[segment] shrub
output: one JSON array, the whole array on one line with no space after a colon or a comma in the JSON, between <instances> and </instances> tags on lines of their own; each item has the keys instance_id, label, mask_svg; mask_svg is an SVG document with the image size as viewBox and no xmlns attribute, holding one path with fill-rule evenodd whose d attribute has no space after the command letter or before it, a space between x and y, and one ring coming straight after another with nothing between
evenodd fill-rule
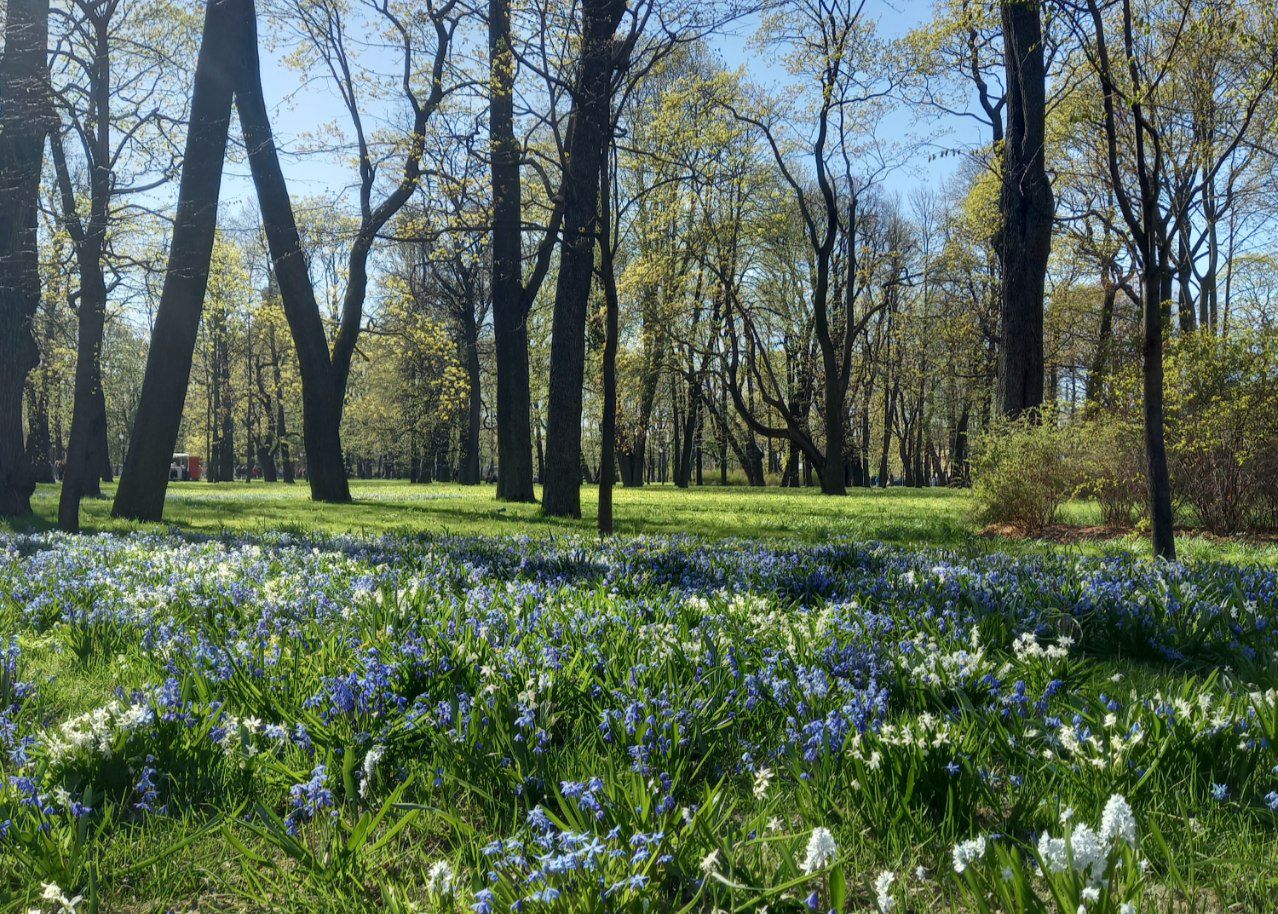
<instances>
[{"instance_id":1,"label":"shrub","mask_svg":"<svg viewBox=\"0 0 1278 914\"><path fill-rule=\"evenodd\" d=\"M1076 435L1083 484L1080 491L1098 500L1104 524L1113 527L1128 527L1145 501L1147 487L1144 450L1141 429L1138 424L1113 414L1106 414L1079 425Z\"/></svg>"},{"instance_id":2,"label":"shrub","mask_svg":"<svg viewBox=\"0 0 1278 914\"><path fill-rule=\"evenodd\" d=\"M1046 410L1040 414L1013 422L999 420L977 438L973 466L974 494L980 514L986 521L1011 524L1028 532L1038 531L1052 523L1058 511L1076 492L1081 480L1074 429L1059 422L1054 411Z\"/></svg>"},{"instance_id":3,"label":"shrub","mask_svg":"<svg viewBox=\"0 0 1278 914\"><path fill-rule=\"evenodd\" d=\"M1218 535L1278 527L1278 334L1268 332L1237 332L1225 338L1205 332L1178 335L1169 345L1165 362L1164 397L1167 452L1173 493L1178 502L1193 508L1199 525ZM1131 365L1116 384L1117 400L1100 422L1140 428L1141 414L1140 365Z\"/></svg>"},{"instance_id":4,"label":"shrub","mask_svg":"<svg viewBox=\"0 0 1278 914\"><path fill-rule=\"evenodd\" d=\"M1278 448L1278 335L1241 332L1226 338L1200 332L1178 338L1169 353L1166 375L1166 412L1169 461L1174 489L1194 507L1203 526L1213 532L1227 534L1273 524L1278 498L1275 452Z\"/></svg>"}]
</instances>

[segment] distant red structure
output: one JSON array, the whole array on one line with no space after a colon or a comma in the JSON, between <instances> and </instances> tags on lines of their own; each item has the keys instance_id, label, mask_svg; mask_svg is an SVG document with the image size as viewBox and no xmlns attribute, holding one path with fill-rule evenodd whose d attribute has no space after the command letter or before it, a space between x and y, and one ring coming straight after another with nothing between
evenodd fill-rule
<instances>
[{"instance_id":1,"label":"distant red structure","mask_svg":"<svg viewBox=\"0 0 1278 914\"><path fill-rule=\"evenodd\" d=\"M170 474L170 481L199 481L201 477L201 458L197 455L175 454L172 459Z\"/></svg>"}]
</instances>

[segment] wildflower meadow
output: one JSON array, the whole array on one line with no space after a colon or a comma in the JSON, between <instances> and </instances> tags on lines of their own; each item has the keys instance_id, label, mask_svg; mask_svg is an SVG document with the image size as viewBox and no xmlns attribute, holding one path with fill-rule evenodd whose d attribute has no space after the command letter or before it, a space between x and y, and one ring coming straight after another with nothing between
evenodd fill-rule
<instances>
[{"instance_id":1,"label":"wildflower meadow","mask_svg":"<svg viewBox=\"0 0 1278 914\"><path fill-rule=\"evenodd\" d=\"M188 538L164 533L81 537L35 533L0 540L0 629L6 633L0 679L0 911L539 911L1096 912L1268 910L1278 823L1278 693L1272 689L1278 573L1265 569L1058 555L969 557L875 545L776 546L654 537L605 542L576 538Z\"/></svg>"}]
</instances>

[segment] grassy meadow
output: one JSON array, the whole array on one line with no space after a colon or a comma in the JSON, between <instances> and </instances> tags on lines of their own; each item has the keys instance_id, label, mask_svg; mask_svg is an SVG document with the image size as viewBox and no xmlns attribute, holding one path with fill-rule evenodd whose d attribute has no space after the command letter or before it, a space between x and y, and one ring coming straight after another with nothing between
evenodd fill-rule
<instances>
[{"instance_id":1,"label":"grassy meadow","mask_svg":"<svg viewBox=\"0 0 1278 914\"><path fill-rule=\"evenodd\" d=\"M57 490L40 489L37 518L0 534L0 912L549 912L757 912L1091 914L1278 911L1278 575L1273 547L1187 538L1183 565L1151 563L1138 536L1063 544L983 536L965 493L944 490L857 492L844 500L772 489L618 490L619 536L600 542L589 495L582 522L546 521L533 506L499 505L488 488L358 482L354 506L312 506L302 485L173 485L165 525L129 526L110 520L107 500L86 502L86 536L51 531ZM1092 505L1069 506L1075 524L1095 523Z\"/></svg>"}]
</instances>

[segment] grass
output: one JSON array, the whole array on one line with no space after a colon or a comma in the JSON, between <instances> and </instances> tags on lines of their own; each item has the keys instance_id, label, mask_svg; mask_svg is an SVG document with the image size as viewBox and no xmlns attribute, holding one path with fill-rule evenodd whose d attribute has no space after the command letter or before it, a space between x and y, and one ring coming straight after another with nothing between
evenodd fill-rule
<instances>
[{"instance_id":1,"label":"grass","mask_svg":"<svg viewBox=\"0 0 1278 914\"><path fill-rule=\"evenodd\" d=\"M1089 555L1122 553L1148 555L1148 539L1138 532L1110 539L1058 543L982 535L969 492L942 488L924 489L852 490L846 498L828 498L813 490L704 487L685 490L659 485L615 491L616 531L622 535L688 534L712 540L741 537L776 542L820 543L845 540L953 548L968 553L1066 551ZM363 534L548 535L595 532L596 488L582 489L583 519L545 518L537 505L498 503L492 486L469 487L439 483L419 485L379 480L352 482L353 505L333 506L311 503L307 485L177 483L169 485L164 525L188 533L262 533L274 531ZM1182 560L1278 565L1278 543L1218 540L1185 533L1178 542ZM82 527L89 532L127 532L140 526L109 516L114 487L107 485L102 499L86 499L82 509ZM33 501L35 518L9 523L9 529L48 530L56 523L58 486L40 486ZM1076 500L1062 511L1062 523L1083 526L1099 524L1099 511L1093 503Z\"/></svg>"},{"instance_id":2,"label":"grass","mask_svg":"<svg viewBox=\"0 0 1278 914\"><path fill-rule=\"evenodd\" d=\"M188 530L216 531L221 502L235 504L249 534L193 543L167 533L0 541L0 633L0 715L0 914L61 910L41 903L44 883L87 898L77 911L317 912L623 914L768 910L804 914L810 892L823 912L1077 914L1085 881L1074 871L1035 877L1037 836L1097 823L1116 794L1131 801L1139 847L1114 842L1105 861L1107 894L1083 907L1093 914L1208 914L1272 911L1278 855L1278 701L1259 693L1278 685L1273 573L1215 565L1184 569L1045 554L948 560L933 549L672 541L599 543L591 537L515 538L487 533L576 529L571 525L488 519L475 492L372 485L352 509L313 509L297 494L193 486L179 516ZM705 492L685 495L710 535L808 505L807 536L922 526L950 547L970 541L924 523L940 506L965 525L962 494L895 492L834 501L793 493ZM474 538L295 540L253 535L272 499L293 519L361 514L370 533L396 529L413 516L408 494L469 507ZM814 828L830 828L839 855L814 872L804 871ZM980 834L991 846L963 875L952 871L952 848ZM653 512L679 495L657 489L626 496ZM456 892L441 891L432 871L443 861L456 876ZM885 870L897 874L886 909L873 886ZM563 893L554 903L524 900L544 885ZM577 850L588 843L604 850L587 866ZM985 900L1000 891L1020 894L991 908ZM29 777L43 800L24 803Z\"/></svg>"}]
</instances>

